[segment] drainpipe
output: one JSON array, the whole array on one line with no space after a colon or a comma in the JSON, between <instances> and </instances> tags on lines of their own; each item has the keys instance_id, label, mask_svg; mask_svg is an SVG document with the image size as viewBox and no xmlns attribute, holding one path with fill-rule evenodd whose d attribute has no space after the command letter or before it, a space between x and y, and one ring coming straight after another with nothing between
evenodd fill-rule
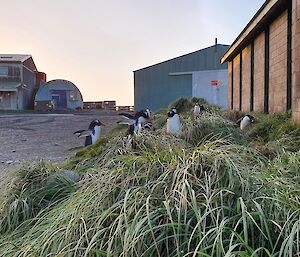
<instances>
[{"instance_id":1,"label":"drainpipe","mask_svg":"<svg viewBox=\"0 0 300 257\"><path fill-rule=\"evenodd\" d=\"M298 0L291 0L292 5L291 9L292 15L292 66L292 114L293 120L299 123L300 123L300 90L299 86L300 82L300 49L299 45L300 39L300 4Z\"/></svg>"}]
</instances>

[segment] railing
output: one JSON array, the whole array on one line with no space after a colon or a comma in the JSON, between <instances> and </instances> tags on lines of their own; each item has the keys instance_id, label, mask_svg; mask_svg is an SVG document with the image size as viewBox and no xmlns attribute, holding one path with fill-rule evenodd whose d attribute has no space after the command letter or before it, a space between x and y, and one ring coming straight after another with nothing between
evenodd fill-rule
<instances>
[{"instance_id":1,"label":"railing","mask_svg":"<svg viewBox=\"0 0 300 257\"><path fill-rule=\"evenodd\" d=\"M94 102L84 102L84 104L83 108L86 109L98 109L107 110L118 111L122 111L133 112L134 110L134 106L116 106L115 101L98 101Z\"/></svg>"},{"instance_id":2,"label":"railing","mask_svg":"<svg viewBox=\"0 0 300 257\"><path fill-rule=\"evenodd\" d=\"M116 106L116 111L126 111L133 112L134 110L134 106Z\"/></svg>"},{"instance_id":3,"label":"railing","mask_svg":"<svg viewBox=\"0 0 300 257\"><path fill-rule=\"evenodd\" d=\"M21 80L20 76L0 76L0 82L21 82Z\"/></svg>"}]
</instances>

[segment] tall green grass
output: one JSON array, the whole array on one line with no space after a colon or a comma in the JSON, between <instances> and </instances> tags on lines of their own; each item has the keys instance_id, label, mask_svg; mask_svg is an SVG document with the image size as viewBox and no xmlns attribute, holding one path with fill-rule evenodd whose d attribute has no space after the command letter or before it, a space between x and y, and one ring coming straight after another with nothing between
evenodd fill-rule
<instances>
[{"instance_id":1,"label":"tall green grass","mask_svg":"<svg viewBox=\"0 0 300 257\"><path fill-rule=\"evenodd\" d=\"M237 128L237 126L232 122L223 118L220 114L214 113L205 112L205 113L195 120L193 117L188 117L183 120L183 127L181 137L186 141L194 145L196 145L204 139L207 139L216 137L220 137L229 138L232 143L241 144L247 145L250 141L249 137Z\"/></svg>"},{"instance_id":2,"label":"tall green grass","mask_svg":"<svg viewBox=\"0 0 300 257\"><path fill-rule=\"evenodd\" d=\"M134 149L128 143L129 137L118 134L99 141L97 145L86 148L79 152L62 166L58 167L45 163L27 168L7 194L7 199L1 209L2 224L12 224L1 227L0 244L0 256L174 256L297 256L300 251L300 152L285 148L285 143L278 143L271 160L258 151L251 141L251 135L243 133L229 121L225 119L221 112L212 111L195 120L183 112L182 119L184 132L178 137L166 134L163 128L155 132L144 132L134 139ZM47 183L54 174L65 168L74 170L83 175L79 182L64 185L49 196L49 189ZM39 208L29 205L30 215L24 216L20 206L9 212L14 193L21 199L19 191L25 192Z\"/></svg>"},{"instance_id":3,"label":"tall green grass","mask_svg":"<svg viewBox=\"0 0 300 257\"><path fill-rule=\"evenodd\" d=\"M22 222L27 221L37 216L40 212L42 210L68 197L68 195L75 191L75 182L57 172L58 168L41 160L40 164L23 166L19 171L17 175L7 186L7 190L9 190L9 195L1 201L0 210L0 233L10 232L16 229Z\"/></svg>"}]
</instances>

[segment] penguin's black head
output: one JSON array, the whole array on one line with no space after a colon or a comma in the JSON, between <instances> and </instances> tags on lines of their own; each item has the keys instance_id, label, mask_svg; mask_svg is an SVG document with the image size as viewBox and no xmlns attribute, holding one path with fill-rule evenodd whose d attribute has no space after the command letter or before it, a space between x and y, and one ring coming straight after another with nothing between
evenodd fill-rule
<instances>
[{"instance_id":1,"label":"penguin's black head","mask_svg":"<svg viewBox=\"0 0 300 257\"><path fill-rule=\"evenodd\" d=\"M248 114L246 115L244 116L246 116L250 119L251 123L254 123L255 122L255 118L252 116Z\"/></svg>"},{"instance_id":2,"label":"penguin's black head","mask_svg":"<svg viewBox=\"0 0 300 257\"><path fill-rule=\"evenodd\" d=\"M140 117L144 117L145 119L149 119L151 114L151 112L148 108L144 110L142 110L136 113L135 117L136 119Z\"/></svg>"},{"instance_id":3,"label":"penguin's black head","mask_svg":"<svg viewBox=\"0 0 300 257\"><path fill-rule=\"evenodd\" d=\"M172 108L172 110L167 113L168 117L170 117L170 118L174 116L176 114L177 114L176 108Z\"/></svg>"},{"instance_id":4,"label":"penguin's black head","mask_svg":"<svg viewBox=\"0 0 300 257\"><path fill-rule=\"evenodd\" d=\"M145 117L143 118L150 118L151 114L151 112L148 107L144 112Z\"/></svg>"},{"instance_id":5,"label":"penguin's black head","mask_svg":"<svg viewBox=\"0 0 300 257\"><path fill-rule=\"evenodd\" d=\"M96 127L96 126L100 126L105 125L98 120L97 118L96 120L94 120L90 123L89 128L90 129L92 129Z\"/></svg>"}]
</instances>

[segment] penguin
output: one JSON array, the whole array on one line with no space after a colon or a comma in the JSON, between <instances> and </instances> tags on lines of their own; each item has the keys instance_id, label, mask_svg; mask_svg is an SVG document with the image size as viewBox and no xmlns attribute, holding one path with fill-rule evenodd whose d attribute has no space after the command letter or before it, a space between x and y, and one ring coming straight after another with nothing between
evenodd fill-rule
<instances>
[{"instance_id":1,"label":"penguin","mask_svg":"<svg viewBox=\"0 0 300 257\"><path fill-rule=\"evenodd\" d=\"M252 123L254 123L255 119L254 117L248 114L247 114L241 118L237 121L237 124L240 124L240 129L243 130L247 127Z\"/></svg>"},{"instance_id":2,"label":"penguin","mask_svg":"<svg viewBox=\"0 0 300 257\"><path fill-rule=\"evenodd\" d=\"M137 112L134 116L130 114L126 113L120 113L119 115L123 116L126 120L127 121L119 121L118 124L123 124L128 125L128 134L131 135L138 134L138 133L144 126L149 121L145 121L150 118L151 113L149 109L147 107L147 109ZM146 126L149 127L149 124Z\"/></svg>"},{"instance_id":3,"label":"penguin","mask_svg":"<svg viewBox=\"0 0 300 257\"><path fill-rule=\"evenodd\" d=\"M193 109L194 117L198 117L202 114L205 109L203 105L198 106L200 105L197 103L196 103Z\"/></svg>"},{"instance_id":4,"label":"penguin","mask_svg":"<svg viewBox=\"0 0 300 257\"><path fill-rule=\"evenodd\" d=\"M93 120L90 124L88 130L79 130L73 133L79 137L86 137L85 144L85 146L91 145L96 143L96 141L100 138L101 132L101 126L106 126L98 120L96 119L97 120Z\"/></svg>"},{"instance_id":5,"label":"penguin","mask_svg":"<svg viewBox=\"0 0 300 257\"><path fill-rule=\"evenodd\" d=\"M179 115L178 115L175 106L172 110L167 113L168 118L167 119L167 132L173 134L179 134L181 131L181 124Z\"/></svg>"}]
</instances>

